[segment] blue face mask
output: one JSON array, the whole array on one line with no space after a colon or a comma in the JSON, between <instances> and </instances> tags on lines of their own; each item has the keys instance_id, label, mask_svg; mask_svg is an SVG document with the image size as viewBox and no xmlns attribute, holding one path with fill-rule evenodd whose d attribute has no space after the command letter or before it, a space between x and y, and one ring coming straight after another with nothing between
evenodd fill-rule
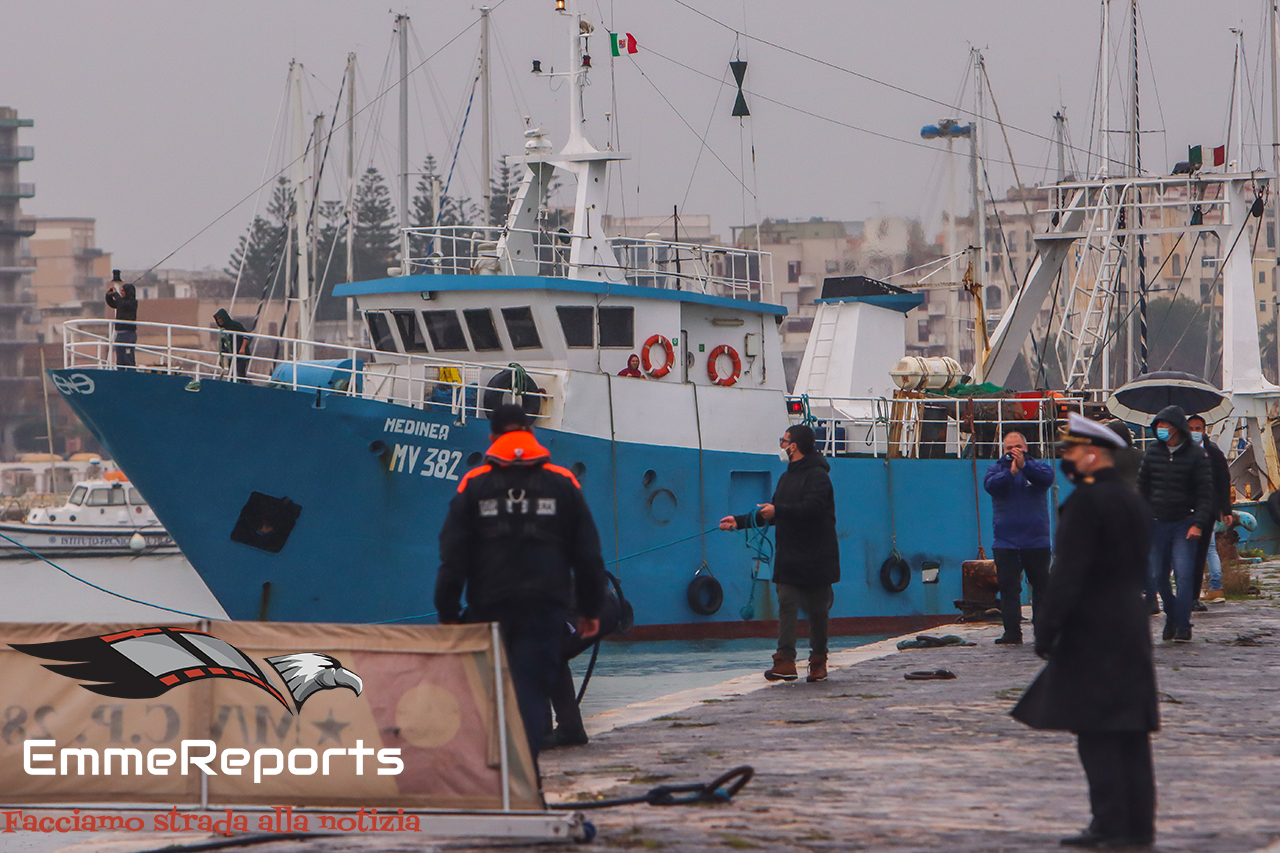
<instances>
[{"instance_id":1,"label":"blue face mask","mask_svg":"<svg viewBox=\"0 0 1280 853\"><path fill-rule=\"evenodd\" d=\"M1168 428L1156 428L1156 436L1162 441L1167 441L1171 434L1171 430Z\"/></svg>"},{"instance_id":2,"label":"blue face mask","mask_svg":"<svg viewBox=\"0 0 1280 853\"><path fill-rule=\"evenodd\" d=\"M1202 442L1204 435L1203 431L1191 431L1190 436L1193 442L1197 444L1203 443Z\"/></svg>"}]
</instances>

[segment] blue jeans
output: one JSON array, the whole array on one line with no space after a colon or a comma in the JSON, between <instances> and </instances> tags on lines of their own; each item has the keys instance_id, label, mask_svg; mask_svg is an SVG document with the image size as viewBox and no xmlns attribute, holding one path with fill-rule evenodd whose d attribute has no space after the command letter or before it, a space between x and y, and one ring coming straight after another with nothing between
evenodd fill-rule
<instances>
[{"instance_id":1,"label":"blue jeans","mask_svg":"<svg viewBox=\"0 0 1280 853\"><path fill-rule=\"evenodd\" d=\"M1216 546L1216 534L1210 534L1210 542L1207 557L1207 562L1210 578L1210 585L1209 587L1211 591L1218 591L1222 590L1222 570L1221 561Z\"/></svg>"},{"instance_id":2,"label":"blue jeans","mask_svg":"<svg viewBox=\"0 0 1280 853\"><path fill-rule=\"evenodd\" d=\"M1189 628L1194 596L1194 578L1197 540L1185 538L1191 526L1191 518L1176 521L1154 520L1153 525L1148 577L1148 594L1158 588L1167 618L1172 619L1175 628ZM1170 582L1171 574L1177 589L1176 596Z\"/></svg>"}]
</instances>

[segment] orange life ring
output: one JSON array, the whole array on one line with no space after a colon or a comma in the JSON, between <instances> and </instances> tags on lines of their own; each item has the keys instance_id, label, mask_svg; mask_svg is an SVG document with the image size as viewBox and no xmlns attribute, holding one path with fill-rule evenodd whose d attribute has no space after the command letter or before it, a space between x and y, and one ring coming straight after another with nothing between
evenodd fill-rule
<instances>
[{"instance_id":1,"label":"orange life ring","mask_svg":"<svg viewBox=\"0 0 1280 853\"><path fill-rule=\"evenodd\" d=\"M733 386L741 374L741 361L739 355L735 349L728 345L723 344L714 348L709 355L707 361L707 368L709 377L715 384L723 386ZM732 366L731 374L727 377L722 377L718 374L717 365L718 356L726 354L731 358Z\"/></svg>"},{"instance_id":2,"label":"orange life ring","mask_svg":"<svg viewBox=\"0 0 1280 853\"><path fill-rule=\"evenodd\" d=\"M661 378L668 374L674 362L674 349L669 339L659 334L654 334L648 338L642 347L640 353L642 367L644 371L654 378ZM665 354L665 363L657 368L653 368L650 359L650 349L655 345L661 346Z\"/></svg>"}]
</instances>

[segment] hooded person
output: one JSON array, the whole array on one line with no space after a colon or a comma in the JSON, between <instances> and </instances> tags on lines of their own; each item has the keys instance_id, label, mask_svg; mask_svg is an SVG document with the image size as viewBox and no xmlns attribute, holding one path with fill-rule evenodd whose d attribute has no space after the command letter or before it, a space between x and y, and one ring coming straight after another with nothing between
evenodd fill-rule
<instances>
[{"instance_id":1,"label":"hooded person","mask_svg":"<svg viewBox=\"0 0 1280 853\"><path fill-rule=\"evenodd\" d=\"M1192 439L1183 409L1168 405L1154 417L1150 427L1156 438L1147 446L1137 478L1137 488L1153 512L1150 562L1146 590L1149 606L1154 603L1156 590L1162 599L1166 620L1162 636L1164 641L1190 642L1192 637L1190 620L1195 594L1194 576L1199 539L1210 534L1214 501L1211 463L1204 450ZM1176 585L1176 595L1170 581L1171 576Z\"/></svg>"},{"instance_id":2,"label":"hooded person","mask_svg":"<svg viewBox=\"0 0 1280 853\"><path fill-rule=\"evenodd\" d=\"M620 377L643 378L644 376L640 369L640 359L637 354L633 353L628 358L627 367L616 374Z\"/></svg>"},{"instance_id":3,"label":"hooded person","mask_svg":"<svg viewBox=\"0 0 1280 853\"><path fill-rule=\"evenodd\" d=\"M1060 449L1062 473L1076 486L1061 506L1048 589L1036 623L1035 652L1048 662L1010 714L1031 728L1074 732L1078 739L1078 754L1087 777L1093 820L1081 834L1061 840L1064 846L1095 848L1152 844L1155 830L1155 785L1149 734L1159 728L1158 697L1148 616L1143 600L1153 512L1114 466L1114 455L1127 452L1126 440L1114 430L1071 412Z\"/></svg>"},{"instance_id":4,"label":"hooded person","mask_svg":"<svg viewBox=\"0 0 1280 853\"><path fill-rule=\"evenodd\" d=\"M498 622L505 644L518 703L532 752L536 757L547 722L549 699L562 669L565 624L571 609L577 609L577 633L584 641L598 635L607 582L598 531L574 473L551 462L550 452L536 441L530 419L521 406L508 404L497 407L490 418L491 442L484 463L462 477L439 534L440 561L434 595L440 623ZM465 591L466 611L460 604Z\"/></svg>"},{"instance_id":5,"label":"hooded person","mask_svg":"<svg viewBox=\"0 0 1280 853\"><path fill-rule=\"evenodd\" d=\"M792 425L779 440L780 454L786 457L789 465L779 479L770 503L759 505L755 512L722 518L719 525L721 530L735 530L773 525L777 531L773 578L778 593L779 637L773 666L763 674L769 680L796 680L796 639L798 610L804 610L810 622L810 652L807 682L827 680L828 614L833 602L833 585L840 580L840 560L837 536L834 491L829 475L830 465L816 448L813 429L805 425Z\"/></svg>"},{"instance_id":6,"label":"hooded person","mask_svg":"<svg viewBox=\"0 0 1280 853\"><path fill-rule=\"evenodd\" d=\"M115 310L115 322L113 328L115 343L116 362L118 367L135 367L135 349L137 341L136 325L138 304L135 285L122 282L120 270L113 270L113 279L105 297L106 305Z\"/></svg>"},{"instance_id":7,"label":"hooded person","mask_svg":"<svg viewBox=\"0 0 1280 853\"><path fill-rule=\"evenodd\" d=\"M247 328L241 323L233 319L225 309L218 309L214 316L214 323L220 331L219 338L219 353L227 355L235 354L235 377L243 381L247 376L249 361L249 349L250 341Z\"/></svg>"}]
</instances>

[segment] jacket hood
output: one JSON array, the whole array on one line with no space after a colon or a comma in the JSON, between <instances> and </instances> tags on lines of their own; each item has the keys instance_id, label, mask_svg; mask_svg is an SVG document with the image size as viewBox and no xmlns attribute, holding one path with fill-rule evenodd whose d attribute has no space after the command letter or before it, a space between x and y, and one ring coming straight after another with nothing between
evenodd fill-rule
<instances>
[{"instance_id":1,"label":"jacket hood","mask_svg":"<svg viewBox=\"0 0 1280 853\"><path fill-rule=\"evenodd\" d=\"M134 284L125 283L122 288L123 295L128 299L136 298L136 288Z\"/></svg>"},{"instance_id":2,"label":"jacket hood","mask_svg":"<svg viewBox=\"0 0 1280 853\"><path fill-rule=\"evenodd\" d=\"M550 460L550 451L539 444L532 433L524 430L514 430L496 438L486 453L486 460L493 464L504 467L509 466L525 466L540 465Z\"/></svg>"},{"instance_id":3,"label":"jacket hood","mask_svg":"<svg viewBox=\"0 0 1280 853\"><path fill-rule=\"evenodd\" d=\"M223 323L229 322L231 319L226 309L218 309L215 313L214 317L216 321L220 321Z\"/></svg>"},{"instance_id":4,"label":"jacket hood","mask_svg":"<svg viewBox=\"0 0 1280 853\"><path fill-rule=\"evenodd\" d=\"M819 452L816 449L811 452L803 456L798 460L789 463L788 466L789 471L812 467L819 467L826 471L830 472L830 466L826 458Z\"/></svg>"},{"instance_id":5,"label":"jacket hood","mask_svg":"<svg viewBox=\"0 0 1280 853\"><path fill-rule=\"evenodd\" d=\"M1186 423L1186 414L1180 406L1170 405L1160 410L1155 416L1150 424L1150 428L1153 434L1155 433L1156 423L1161 420L1166 421L1172 425L1174 429L1180 433L1185 441L1190 442L1190 432Z\"/></svg>"}]
</instances>

